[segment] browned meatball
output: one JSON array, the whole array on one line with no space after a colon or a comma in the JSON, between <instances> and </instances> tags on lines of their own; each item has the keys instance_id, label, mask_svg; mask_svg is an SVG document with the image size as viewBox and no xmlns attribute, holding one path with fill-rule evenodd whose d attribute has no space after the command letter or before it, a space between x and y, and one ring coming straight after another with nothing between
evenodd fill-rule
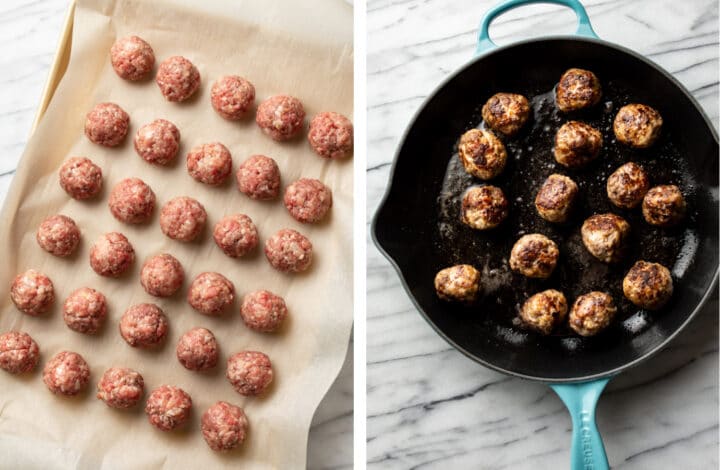
<instances>
[{"instance_id":1,"label":"browned meatball","mask_svg":"<svg viewBox=\"0 0 720 470\"><path fill-rule=\"evenodd\" d=\"M176 353L178 360L187 370L202 371L208 370L216 366L219 356L218 344L212 332L207 329L199 327L195 327L184 333L177 344Z\"/></svg>"},{"instance_id":2,"label":"browned meatball","mask_svg":"<svg viewBox=\"0 0 720 470\"><path fill-rule=\"evenodd\" d=\"M462 222L475 229L482 230L491 229L496 227L508 216L508 202L503 192L499 187L489 186L474 187L470 188L465 194L462 200Z\"/></svg>"},{"instance_id":3,"label":"browned meatball","mask_svg":"<svg viewBox=\"0 0 720 470\"><path fill-rule=\"evenodd\" d=\"M145 409L149 422L155 427L163 431L170 431L184 424L190 416L192 405L192 400L189 394L180 388L174 386L163 385L153 390L147 400Z\"/></svg>"},{"instance_id":4,"label":"browned meatball","mask_svg":"<svg viewBox=\"0 0 720 470\"><path fill-rule=\"evenodd\" d=\"M125 409L133 407L142 399L144 392L144 380L141 374L132 369L120 367L110 367L103 375L100 381L97 385L97 398L103 400L107 406L119 409Z\"/></svg>"},{"instance_id":5,"label":"browned meatball","mask_svg":"<svg viewBox=\"0 0 720 470\"><path fill-rule=\"evenodd\" d=\"M24 313L33 316L39 315L47 311L54 301L55 297L53 284L49 277L38 271L31 269L16 276L12 284L10 292L11 299L17 308Z\"/></svg>"},{"instance_id":6,"label":"browned meatball","mask_svg":"<svg viewBox=\"0 0 720 470\"><path fill-rule=\"evenodd\" d=\"M107 316L107 302L105 296L101 293L91 288L84 287L76 290L65 300L63 307L63 318L67 326L71 329L77 332L87 334L96 334L101 328L104 323Z\"/></svg>"},{"instance_id":7,"label":"browned meatball","mask_svg":"<svg viewBox=\"0 0 720 470\"><path fill-rule=\"evenodd\" d=\"M511 269L527 277L533 278L544 279L548 278L554 270L558 260L559 254L559 250L555 242L543 235L535 233L522 236L514 245L511 251L510 260L510 265Z\"/></svg>"},{"instance_id":8,"label":"browned meatball","mask_svg":"<svg viewBox=\"0 0 720 470\"><path fill-rule=\"evenodd\" d=\"M536 294L530 297L523 305L520 313L520 317L525 325L543 334L550 334L555 327L564 321L567 314L568 306L565 296L562 292L553 289L549 289Z\"/></svg>"},{"instance_id":9,"label":"browned meatball","mask_svg":"<svg viewBox=\"0 0 720 470\"><path fill-rule=\"evenodd\" d=\"M471 303L477 299L480 288L481 273L471 265L456 265L439 271L435 277L435 287L438 297L444 300Z\"/></svg>"},{"instance_id":10,"label":"browned meatball","mask_svg":"<svg viewBox=\"0 0 720 470\"><path fill-rule=\"evenodd\" d=\"M497 93L488 99L481 111L483 119L490 128L507 136L511 136L518 132L528 120L530 111L530 107L527 98L520 94L506 93Z\"/></svg>"},{"instance_id":11,"label":"browned meatball","mask_svg":"<svg viewBox=\"0 0 720 470\"><path fill-rule=\"evenodd\" d=\"M505 167L507 158L507 153L504 145L491 131L480 129L471 129L462 135L458 148L459 156L467 172L476 177L483 180L489 180L499 175Z\"/></svg>"},{"instance_id":12,"label":"browned meatball","mask_svg":"<svg viewBox=\"0 0 720 470\"><path fill-rule=\"evenodd\" d=\"M658 139L664 121L658 111L649 106L641 104L630 104L622 107L618 112L613 123L613 130L618 141L635 148L646 148L652 145Z\"/></svg>"},{"instance_id":13,"label":"browned meatball","mask_svg":"<svg viewBox=\"0 0 720 470\"><path fill-rule=\"evenodd\" d=\"M99 275L109 277L118 277L128 270L134 261L135 257L134 249L128 240L123 234L116 232L112 232L101 235L90 251L90 264L93 270Z\"/></svg>"},{"instance_id":14,"label":"browned meatball","mask_svg":"<svg viewBox=\"0 0 720 470\"><path fill-rule=\"evenodd\" d=\"M569 112L587 108L596 105L600 100L602 96L602 91L600 83L596 75L590 71L577 68L571 68L562 74L556 89L556 103L558 108L564 112Z\"/></svg>"},{"instance_id":15,"label":"browned meatball","mask_svg":"<svg viewBox=\"0 0 720 470\"><path fill-rule=\"evenodd\" d=\"M605 214L597 214L586 219L581 228L581 234L583 243L588 251L599 260L605 263L615 263L620 261L625 254L627 247L627 242L630 232L630 226L626 220L621 217L610 213Z\"/></svg>"},{"instance_id":16,"label":"browned meatball","mask_svg":"<svg viewBox=\"0 0 720 470\"><path fill-rule=\"evenodd\" d=\"M678 224L685 217L686 207L686 203L682 193L678 187L674 185L662 185L651 188L646 194L642 202L642 210L644 218L649 224L662 227L671 227Z\"/></svg>"},{"instance_id":17,"label":"browned meatball","mask_svg":"<svg viewBox=\"0 0 720 470\"><path fill-rule=\"evenodd\" d=\"M570 312L568 322L571 329L582 336L593 336L608 326L614 317L617 311L613 298L609 294L602 292L594 291L577 298Z\"/></svg>"},{"instance_id":18,"label":"browned meatball","mask_svg":"<svg viewBox=\"0 0 720 470\"><path fill-rule=\"evenodd\" d=\"M573 180L566 176L558 174L551 174L545 181L538 192L535 199L535 206L538 213L542 218L550 222L560 223L565 222L568 218L573 206L574 200L578 192L578 186Z\"/></svg>"},{"instance_id":19,"label":"browned meatball","mask_svg":"<svg viewBox=\"0 0 720 470\"><path fill-rule=\"evenodd\" d=\"M673 294L673 283L670 271L664 266L658 263L647 262L642 260L636 262L628 272L623 281L623 290L625 297L638 307L650 310L656 310L662 308L667 302Z\"/></svg>"},{"instance_id":20,"label":"browned meatball","mask_svg":"<svg viewBox=\"0 0 720 470\"><path fill-rule=\"evenodd\" d=\"M569 121L561 126L557 132L555 138L554 155L557 162L562 165L569 168L579 168L586 165L598 157L603 141L600 131L585 123L577 121Z\"/></svg>"},{"instance_id":21,"label":"browned meatball","mask_svg":"<svg viewBox=\"0 0 720 470\"><path fill-rule=\"evenodd\" d=\"M233 355L228 359L226 376L234 388L238 393L246 396L259 395L269 386L273 379L273 371L271 362L268 356L262 352L252 351L243 351Z\"/></svg>"},{"instance_id":22,"label":"browned meatball","mask_svg":"<svg viewBox=\"0 0 720 470\"><path fill-rule=\"evenodd\" d=\"M630 209L635 207L641 203L649 188L649 180L645 172L641 166L631 162L621 166L614 172L609 177L607 181L607 195L611 202L618 207L626 209Z\"/></svg>"},{"instance_id":23,"label":"browned meatball","mask_svg":"<svg viewBox=\"0 0 720 470\"><path fill-rule=\"evenodd\" d=\"M55 256L66 257L72 254L78 246L80 239L80 231L74 220L69 217L62 215L54 215L45 219L40 225L36 234L36 239L41 248Z\"/></svg>"},{"instance_id":24,"label":"browned meatball","mask_svg":"<svg viewBox=\"0 0 720 470\"><path fill-rule=\"evenodd\" d=\"M27 333L16 331L11 331L0 335L0 369L13 374L19 374L33 371L37 365L39 360L39 347L32 337Z\"/></svg>"},{"instance_id":25,"label":"browned meatball","mask_svg":"<svg viewBox=\"0 0 720 470\"><path fill-rule=\"evenodd\" d=\"M43 380L50 391L54 394L59 394L67 396L73 396L78 394L88 385L90 374L90 370L88 365L82 356L74 352L66 351L61 351L48 361L43 370Z\"/></svg>"},{"instance_id":26,"label":"browned meatball","mask_svg":"<svg viewBox=\"0 0 720 470\"><path fill-rule=\"evenodd\" d=\"M243 443L246 437L248 430L248 420L243 410L240 408L223 401L219 401L213 405L202 415L201 422L201 430L204 438L211 449L222 452L228 451Z\"/></svg>"}]
</instances>

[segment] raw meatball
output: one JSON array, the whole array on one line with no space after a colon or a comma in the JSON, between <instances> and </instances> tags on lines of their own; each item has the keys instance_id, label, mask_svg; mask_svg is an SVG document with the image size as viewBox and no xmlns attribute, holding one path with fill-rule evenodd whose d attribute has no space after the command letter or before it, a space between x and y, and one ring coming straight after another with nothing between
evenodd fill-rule
<instances>
[{"instance_id":1,"label":"raw meatball","mask_svg":"<svg viewBox=\"0 0 720 470\"><path fill-rule=\"evenodd\" d=\"M220 452L228 451L243 443L247 435L249 423L244 411L240 408L223 401L219 401L213 405L202 415L201 422L201 428L204 438L211 449Z\"/></svg>"},{"instance_id":2,"label":"raw meatball","mask_svg":"<svg viewBox=\"0 0 720 470\"><path fill-rule=\"evenodd\" d=\"M55 256L66 257L72 254L78 246L80 238L80 232L74 220L69 217L62 215L55 215L47 218L41 223L36 234L36 239L41 248Z\"/></svg>"},{"instance_id":3,"label":"raw meatball","mask_svg":"<svg viewBox=\"0 0 720 470\"><path fill-rule=\"evenodd\" d=\"M528 120L530 112L530 107L527 98L520 94L506 93L497 93L488 99L484 105L481 112L483 118L485 122L490 128L507 136L511 136L517 133Z\"/></svg>"},{"instance_id":4,"label":"raw meatball","mask_svg":"<svg viewBox=\"0 0 720 470\"><path fill-rule=\"evenodd\" d=\"M642 260L636 262L628 272L623 281L623 290L625 297L638 307L650 310L656 310L662 308L667 302L673 294L673 281L669 270L664 266L658 263L647 262Z\"/></svg>"},{"instance_id":5,"label":"raw meatball","mask_svg":"<svg viewBox=\"0 0 720 470\"><path fill-rule=\"evenodd\" d=\"M156 82L159 87L162 94L168 101L175 102L181 102L186 100L192 96L197 90L200 84L200 75L198 70L194 64L184 57L178 56L173 56L164 60L159 66L156 78Z\"/></svg>"},{"instance_id":6,"label":"raw meatball","mask_svg":"<svg viewBox=\"0 0 720 470\"><path fill-rule=\"evenodd\" d=\"M614 172L609 177L607 181L607 194L610 201L618 207L626 209L631 209L639 205L642 201L649 188L649 180L645 172L642 167L632 162L630 162L621 166Z\"/></svg>"},{"instance_id":7,"label":"raw meatball","mask_svg":"<svg viewBox=\"0 0 720 470\"><path fill-rule=\"evenodd\" d=\"M119 409L126 409L135 406L142 398L144 394L144 380L141 374L131 368L112 367L105 372L97 385L97 398L103 400L107 406Z\"/></svg>"},{"instance_id":8,"label":"raw meatball","mask_svg":"<svg viewBox=\"0 0 720 470\"><path fill-rule=\"evenodd\" d=\"M95 164L90 159L83 157L71 157L64 162L59 171L59 179L60 185L66 193L76 200L83 200L91 198L98 194L101 190L103 181L101 168Z\"/></svg>"},{"instance_id":9,"label":"raw meatball","mask_svg":"<svg viewBox=\"0 0 720 470\"><path fill-rule=\"evenodd\" d=\"M215 186L222 184L230 174L232 170L232 159L229 151L223 144L215 142L194 147L187 156L187 169L190 176L199 182Z\"/></svg>"},{"instance_id":10,"label":"raw meatball","mask_svg":"<svg viewBox=\"0 0 720 470\"><path fill-rule=\"evenodd\" d=\"M134 249L128 240L123 234L116 232L110 232L101 236L91 249L90 254L90 264L93 270L98 274L102 276L113 277L118 277L128 270L134 261L135 257Z\"/></svg>"},{"instance_id":11,"label":"raw meatball","mask_svg":"<svg viewBox=\"0 0 720 470\"><path fill-rule=\"evenodd\" d=\"M291 216L300 222L305 223L316 223L323 219L332 206L332 193L330 188L317 179L301 178L287 187L284 196L284 203Z\"/></svg>"},{"instance_id":12,"label":"raw meatball","mask_svg":"<svg viewBox=\"0 0 720 470\"><path fill-rule=\"evenodd\" d=\"M33 371L37 366L39 359L39 348L37 344L29 334L22 332L12 331L0 335L0 368L12 374L18 374Z\"/></svg>"},{"instance_id":13,"label":"raw meatball","mask_svg":"<svg viewBox=\"0 0 720 470\"><path fill-rule=\"evenodd\" d=\"M439 298L448 301L454 301L466 303L472 303L477 299L480 287L480 272L471 265L457 265L443 269L436 274L434 282L436 292Z\"/></svg>"},{"instance_id":14,"label":"raw meatball","mask_svg":"<svg viewBox=\"0 0 720 470\"><path fill-rule=\"evenodd\" d=\"M279 328L288 314L288 310L283 298L273 293L266 290L259 290L245 295L243 299L240 311L241 316L247 326L254 330L262 332L274 332Z\"/></svg>"},{"instance_id":15,"label":"raw meatball","mask_svg":"<svg viewBox=\"0 0 720 470\"><path fill-rule=\"evenodd\" d=\"M101 328L107 315L107 305L105 296L101 293L91 288L84 287L76 290L65 300L63 307L63 318L67 326L76 332L88 334L96 334Z\"/></svg>"},{"instance_id":16,"label":"raw meatball","mask_svg":"<svg viewBox=\"0 0 720 470\"><path fill-rule=\"evenodd\" d=\"M85 133L89 140L93 143L109 147L114 147L120 145L126 137L129 127L129 115L120 107L116 104L112 103L100 103L93 108L86 116L85 129Z\"/></svg>"},{"instance_id":17,"label":"raw meatball","mask_svg":"<svg viewBox=\"0 0 720 470\"><path fill-rule=\"evenodd\" d=\"M626 220L621 217L611 213L594 215L585 220L581 228L581 234L583 243L588 251L599 260L605 263L616 263L620 261L626 253L627 243L630 233L630 226Z\"/></svg>"},{"instance_id":18,"label":"raw meatball","mask_svg":"<svg viewBox=\"0 0 720 470\"><path fill-rule=\"evenodd\" d=\"M167 297L171 296L180 289L184 281L184 271L181 264L176 258L169 254L159 254L146 260L141 269L141 283L146 292L153 296L162 297Z\"/></svg>"},{"instance_id":19,"label":"raw meatball","mask_svg":"<svg viewBox=\"0 0 720 470\"><path fill-rule=\"evenodd\" d=\"M132 306L126 310L121 319L119 325L119 331L124 340L132 347L151 348L161 344L167 335L168 327L168 321L166 315L157 305L146 303Z\"/></svg>"},{"instance_id":20,"label":"raw meatball","mask_svg":"<svg viewBox=\"0 0 720 470\"><path fill-rule=\"evenodd\" d=\"M177 127L170 121L163 119L157 119L147 124L143 125L137 132L134 139L134 146L136 151L139 156L149 163L159 165L167 165L174 160L178 152L180 144L180 133Z\"/></svg>"},{"instance_id":21,"label":"raw meatball","mask_svg":"<svg viewBox=\"0 0 720 470\"><path fill-rule=\"evenodd\" d=\"M154 68L155 58L153 50L147 42L137 36L128 36L117 40L113 45L110 52L112 66L119 77L123 79L135 81L144 78Z\"/></svg>"},{"instance_id":22,"label":"raw meatball","mask_svg":"<svg viewBox=\"0 0 720 470\"><path fill-rule=\"evenodd\" d=\"M242 257L254 249L258 243L258 232L250 217L243 214L236 214L226 216L215 225L213 232L213 236L216 244L225 254L231 257L236 258Z\"/></svg>"},{"instance_id":23,"label":"raw meatball","mask_svg":"<svg viewBox=\"0 0 720 470\"><path fill-rule=\"evenodd\" d=\"M662 227L671 227L677 224L684 218L686 210L686 203L682 193L678 187L674 185L662 185L654 187L647 192L642 201L642 210L644 218L649 224Z\"/></svg>"},{"instance_id":24,"label":"raw meatball","mask_svg":"<svg viewBox=\"0 0 720 470\"><path fill-rule=\"evenodd\" d=\"M478 230L485 230L497 227L508 215L508 202L502 190L498 187L486 185L488 186L472 187L467 190L462 200L462 222L471 227Z\"/></svg>"},{"instance_id":25,"label":"raw meatball","mask_svg":"<svg viewBox=\"0 0 720 470\"><path fill-rule=\"evenodd\" d=\"M550 277L557 263L559 255L559 250L555 242L543 235L535 233L522 236L514 245L511 251L510 260L510 265L511 269L527 277L532 278L545 279Z\"/></svg>"},{"instance_id":26,"label":"raw meatball","mask_svg":"<svg viewBox=\"0 0 720 470\"><path fill-rule=\"evenodd\" d=\"M658 139L664 121L658 111L649 106L641 104L630 104L622 107L618 112L613 123L613 130L618 141L635 148L646 148L652 145Z\"/></svg>"},{"instance_id":27,"label":"raw meatball","mask_svg":"<svg viewBox=\"0 0 720 470\"><path fill-rule=\"evenodd\" d=\"M233 303L235 294L233 283L219 273L213 272L205 272L198 275L192 282L189 289L187 298L189 303L194 309L203 314L213 316L219 315Z\"/></svg>"},{"instance_id":28,"label":"raw meatball","mask_svg":"<svg viewBox=\"0 0 720 470\"><path fill-rule=\"evenodd\" d=\"M321 112L314 117L310 123L308 135L308 140L311 146L316 153L323 158L340 159L348 157L352 151L353 147L353 125L349 119L339 113L333 112Z\"/></svg>"},{"instance_id":29,"label":"raw meatball","mask_svg":"<svg viewBox=\"0 0 720 470\"><path fill-rule=\"evenodd\" d=\"M119 221L131 224L136 224L144 222L150 219L155 206L156 197L150 186L138 178L127 178L120 181L112 190L109 199L108 205L113 216Z\"/></svg>"},{"instance_id":30,"label":"raw meatball","mask_svg":"<svg viewBox=\"0 0 720 470\"><path fill-rule=\"evenodd\" d=\"M535 199L535 206L538 213L542 218L550 222L559 223L566 222L572 209L575 198L578 192L578 186L573 180L566 176L559 174L551 174L545 181L538 192Z\"/></svg>"},{"instance_id":31,"label":"raw meatball","mask_svg":"<svg viewBox=\"0 0 720 470\"><path fill-rule=\"evenodd\" d=\"M586 70L575 68L571 68L562 74L556 89L556 103L558 108L564 112L570 112L594 106L599 102L602 96L602 92L600 82L594 73Z\"/></svg>"},{"instance_id":32,"label":"raw meatball","mask_svg":"<svg viewBox=\"0 0 720 470\"><path fill-rule=\"evenodd\" d=\"M246 396L257 395L261 394L273 380L273 372L271 362L268 356L263 353L254 351L243 351L233 355L228 359L226 376L234 388L238 393Z\"/></svg>"},{"instance_id":33,"label":"raw meatball","mask_svg":"<svg viewBox=\"0 0 720 470\"><path fill-rule=\"evenodd\" d=\"M30 269L16 276L12 284L10 293L11 299L17 308L28 315L37 316L47 311L54 301L55 297L53 283L46 275L36 270Z\"/></svg>"},{"instance_id":34,"label":"raw meatball","mask_svg":"<svg viewBox=\"0 0 720 470\"><path fill-rule=\"evenodd\" d=\"M565 295L561 292L553 289L549 289L536 294L530 297L523 305L520 313L520 317L524 324L533 329L546 335L550 334L556 326L563 322L567 314L568 306Z\"/></svg>"},{"instance_id":35,"label":"raw meatball","mask_svg":"<svg viewBox=\"0 0 720 470\"><path fill-rule=\"evenodd\" d=\"M54 394L59 394L69 396L73 396L78 394L85 389L89 381L90 373L89 366L82 356L74 352L66 351L62 351L57 354L45 365L43 373L43 380L50 391Z\"/></svg>"},{"instance_id":36,"label":"raw meatball","mask_svg":"<svg viewBox=\"0 0 720 470\"><path fill-rule=\"evenodd\" d=\"M253 106L255 98L255 89L252 83L245 79L239 76L223 76L214 83L211 89L211 103L216 112L226 119L231 120L237 120L242 119Z\"/></svg>"},{"instance_id":37,"label":"raw meatball","mask_svg":"<svg viewBox=\"0 0 720 470\"><path fill-rule=\"evenodd\" d=\"M285 141L292 138L302 131L305 113L302 103L298 99L291 96L283 95L276 95L262 102L258 107L256 115L256 123L262 130L266 134L276 141Z\"/></svg>"},{"instance_id":38,"label":"raw meatball","mask_svg":"<svg viewBox=\"0 0 720 470\"><path fill-rule=\"evenodd\" d=\"M204 328L196 327L183 334L178 343L176 349L176 355L179 361L185 368L195 371L204 371L215 367L218 361L219 354L217 342L212 332Z\"/></svg>"},{"instance_id":39,"label":"raw meatball","mask_svg":"<svg viewBox=\"0 0 720 470\"><path fill-rule=\"evenodd\" d=\"M162 232L171 239L182 241L191 241L198 237L204 228L207 217L205 209L197 200L187 197L176 197L164 205L161 210L160 217L160 224Z\"/></svg>"},{"instance_id":40,"label":"raw meatball","mask_svg":"<svg viewBox=\"0 0 720 470\"><path fill-rule=\"evenodd\" d=\"M609 295L603 292L594 291L577 298L569 314L569 326L577 333L582 336L593 336L608 326L614 317L617 311L613 298Z\"/></svg>"},{"instance_id":41,"label":"raw meatball","mask_svg":"<svg viewBox=\"0 0 720 470\"><path fill-rule=\"evenodd\" d=\"M148 416L150 424L163 431L173 430L186 422L190 416L192 405L192 399L185 391L178 387L165 385L161 386L153 390L148 398L145 408L145 412Z\"/></svg>"},{"instance_id":42,"label":"raw meatball","mask_svg":"<svg viewBox=\"0 0 720 470\"><path fill-rule=\"evenodd\" d=\"M458 148L459 156L467 172L476 177L483 180L489 180L499 175L503 170L506 164L507 154L504 144L490 131L482 129L471 129L462 135Z\"/></svg>"},{"instance_id":43,"label":"raw meatball","mask_svg":"<svg viewBox=\"0 0 720 470\"><path fill-rule=\"evenodd\" d=\"M266 240L264 252L271 265L276 269L283 272L290 272L294 273L304 271L309 268L313 258L312 243L307 238L295 230L289 229L281 229L272 237Z\"/></svg>"},{"instance_id":44,"label":"raw meatball","mask_svg":"<svg viewBox=\"0 0 720 470\"><path fill-rule=\"evenodd\" d=\"M561 126L557 132L555 138L554 155L557 162L562 165L569 168L579 168L586 165L597 157L602 147L603 140L600 131L585 123L577 121L569 121Z\"/></svg>"},{"instance_id":45,"label":"raw meatball","mask_svg":"<svg viewBox=\"0 0 720 470\"><path fill-rule=\"evenodd\" d=\"M280 187L280 173L278 165L273 159L263 155L254 155L241 164L238 169L236 175L237 184L239 191L253 199L262 200L267 200L274 199L278 196Z\"/></svg>"}]
</instances>

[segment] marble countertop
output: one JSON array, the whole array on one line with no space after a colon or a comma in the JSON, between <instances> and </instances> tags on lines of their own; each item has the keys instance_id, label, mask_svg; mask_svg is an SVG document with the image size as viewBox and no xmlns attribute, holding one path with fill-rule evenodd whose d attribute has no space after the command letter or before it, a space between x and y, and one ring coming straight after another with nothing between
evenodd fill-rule
<instances>
[{"instance_id":1,"label":"marble countertop","mask_svg":"<svg viewBox=\"0 0 720 470\"><path fill-rule=\"evenodd\" d=\"M428 469L466 468L509 469L568 468L571 420L557 396L545 385L511 378L484 368L455 351L430 328L413 307L392 267L372 244L368 236L367 448L369 468ZM706 469L718 467L718 304L716 296L698 317L670 346L640 367L628 371L611 382L598 407L598 421L613 469ZM472 58L480 16L497 0L368 0L368 132L367 209L368 225L385 190L394 151L409 120L426 96L450 73ZM585 4L595 30L602 38L640 52L674 74L692 92L718 128L718 3L714 0L677 1L673 0L586 0ZM575 22L573 12L557 6L537 5L516 10L495 20L490 34L501 45L532 36L572 33Z\"/></svg>"}]
</instances>

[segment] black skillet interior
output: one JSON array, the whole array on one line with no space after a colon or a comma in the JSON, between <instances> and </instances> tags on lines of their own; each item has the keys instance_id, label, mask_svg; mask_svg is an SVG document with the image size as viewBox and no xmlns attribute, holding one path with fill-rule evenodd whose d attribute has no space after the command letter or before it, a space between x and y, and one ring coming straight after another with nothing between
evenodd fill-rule
<instances>
[{"instance_id":1,"label":"black skillet interior","mask_svg":"<svg viewBox=\"0 0 720 470\"><path fill-rule=\"evenodd\" d=\"M633 53L602 42L580 39L561 38L529 41L498 50L470 64L449 79L423 106L401 144L386 197L375 217L373 232L376 242L398 267L405 286L419 309L438 332L471 358L503 372L544 381L575 381L607 375L632 364L656 350L687 322L711 287L718 268L718 141L705 118L688 96L668 75ZM455 154L457 140L464 131L480 125L479 109L488 97L499 91L520 92L533 101L534 115L519 136L506 140L509 162L503 174L491 183L502 187L511 204L510 215L501 228L488 233L471 230L459 223L459 198L468 186L482 183L466 175ZM577 295L592 290L610 291L621 310L612 328L594 338L580 338L563 329L546 338L518 327L515 314L524 300L535 292L553 287L564 291L572 303ZM672 230L654 229L644 222L639 209L624 212L611 206L605 194L605 178L625 161L635 161L647 168L652 184L677 183L685 192L690 210L682 227ZM631 255L621 265L611 268L593 259L582 247L578 230L584 218L598 212L615 212L629 220L633 230ZM639 311L622 297L621 283L625 272L637 258L661 262L673 271L676 291L669 305L655 313ZM557 127L570 118L587 121L603 131L605 148L596 162L583 171L567 171L556 165L552 156L552 141ZM661 140L649 150L635 152L614 142L611 123L616 110L629 102L642 102L657 108L665 120ZM531 281L509 271L507 261L512 244L521 234L543 232L558 242L562 257L554 275L547 281ZM561 116L554 109L552 90L563 71L574 66L594 71L604 85L604 98L596 108L581 115ZM534 214L533 199L539 186L553 171L570 175L581 186L580 201L572 221L562 227L547 223ZM437 270L457 263L471 263L483 272L485 297L478 305L466 309L437 300L432 283Z\"/></svg>"}]
</instances>

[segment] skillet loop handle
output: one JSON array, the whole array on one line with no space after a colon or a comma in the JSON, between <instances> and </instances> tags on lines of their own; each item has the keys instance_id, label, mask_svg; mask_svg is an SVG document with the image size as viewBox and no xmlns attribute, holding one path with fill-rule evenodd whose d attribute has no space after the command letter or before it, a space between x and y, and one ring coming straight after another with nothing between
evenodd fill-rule
<instances>
[{"instance_id":1,"label":"skillet loop handle","mask_svg":"<svg viewBox=\"0 0 720 470\"><path fill-rule=\"evenodd\" d=\"M476 51L476 55L481 54L497 47L495 43L490 39L489 32L489 26L496 17L506 12L519 7L531 4L544 3L561 5L572 9L575 13L578 20L577 29L574 35L585 37L594 38L598 38L591 25L589 18L585 9L579 0L506 0L497 5L487 12L482 21L480 26L478 38L478 45Z\"/></svg>"}]
</instances>

